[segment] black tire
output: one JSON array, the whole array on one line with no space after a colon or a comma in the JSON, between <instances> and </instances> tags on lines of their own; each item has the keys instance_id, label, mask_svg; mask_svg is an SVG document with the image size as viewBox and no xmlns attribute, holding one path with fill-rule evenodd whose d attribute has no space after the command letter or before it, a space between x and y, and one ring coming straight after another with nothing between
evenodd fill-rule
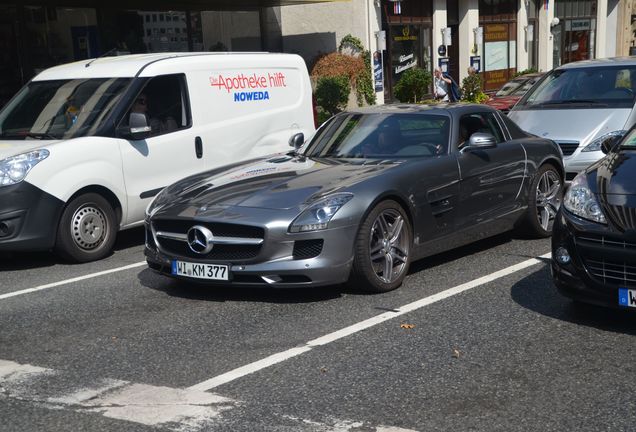
<instances>
[{"instance_id":1,"label":"black tire","mask_svg":"<svg viewBox=\"0 0 636 432\"><path fill-rule=\"evenodd\" d=\"M408 271L411 259L410 254L412 246L412 231L408 217L403 208L397 202L390 200L381 202L372 209L361 224L354 245L354 259L352 273L349 283L356 290L379 293L393 290L400 286Z\"/></svg>"},{"instance_id":2,"label":"black tire","mask_svg":"<svg viewBox=\"0 0 636 432\"><path fill-rule=\"evenodd\" d=\"M552 233L552 228L556 214L562 201L563 193L563 180L557 168L550 164L545 164L540 167L535 176L529 190L528 197L528 208L521 227L524 232L534 237L542 238L549 237Z\"/></svg>"},{"instance_id":3,"label":"black tire","mask_svg":"<svg viewBox=\"0 0 636 432\"><path fill-rule=\"evenodd\" d=\"M55 251L59 256L68 261L80 263L98 260L110 254L114 244L117 230L115 213L110 203L101 195L94 193L88 193L79 196L70 201L63 212L59 222L56 240Z\"/></svg>"}]
</instances>

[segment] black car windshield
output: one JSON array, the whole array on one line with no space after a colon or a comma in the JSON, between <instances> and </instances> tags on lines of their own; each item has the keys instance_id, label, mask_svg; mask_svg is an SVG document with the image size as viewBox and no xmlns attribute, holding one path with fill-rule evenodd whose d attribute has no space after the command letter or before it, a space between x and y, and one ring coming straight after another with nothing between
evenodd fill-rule
<instances>
[{"instance_id":1,"label":"black car windshield","mask_svg":"<svg viewBox=\"0 0 636 432\"><path fill-rule=\"evenodd\" d=\"M515 109L533 109L548 108L552 109L593 108L632 108L636 89L636 65L631 66L603 66L562 69L554 70L540 83L526 94L517 105Z\"/></svg>"},{"instance_id":2,"label":"black car windshield","mask_svg":"<svg viewBox=\"0 0 636 432\"><path fill-rule=\"evenodd\" d=\"M368 114L352 113L343 113L334 117L322 126L308 145L304 154L311 157L348 158L392 158L431 157L447 152L449 137L449 129L450 120L447 116L415 113L372 113Z\"/></svg>"},{"instance_id":3,"label":"black car windshield","mask_svg":"<svg viewBox=\"0 0 636 432\"><path fill-rule=\"evenodd\" d=\"M129 78L100 78L98 79L86 79L34 81L25 86L16 96L0 113L0 139L9 140L40 139L65 139L94 134L104 121L123 93L130 80Z\"/></svg>"}]
</instances>

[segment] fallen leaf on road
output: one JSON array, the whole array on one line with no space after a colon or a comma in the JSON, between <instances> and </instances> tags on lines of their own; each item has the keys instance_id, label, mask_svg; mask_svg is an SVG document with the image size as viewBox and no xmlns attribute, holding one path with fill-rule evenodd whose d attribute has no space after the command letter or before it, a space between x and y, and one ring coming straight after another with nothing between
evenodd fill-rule
<instances>
[{"instance_id":1,"label":"fallen leaf on road","mask_svg":"<svg viewBox=\"0 0 636 432\"><path fill-rule=\"evenodd\" d=\"M454 348L456 349L453 349L453 354L451 355L455 358L459 358L461 353L458 349Z\"/></svg>"},{"instance_id":2,"label":"fallen leaf on road","mask_svg":"<svg viewBox=\"0 0 636 432\"><path fill-rule=\"evenodd\" d=\"M416 326L412 324L401 324L400 327L404 329L412 329Z\"/></svg>"}]
</instances>

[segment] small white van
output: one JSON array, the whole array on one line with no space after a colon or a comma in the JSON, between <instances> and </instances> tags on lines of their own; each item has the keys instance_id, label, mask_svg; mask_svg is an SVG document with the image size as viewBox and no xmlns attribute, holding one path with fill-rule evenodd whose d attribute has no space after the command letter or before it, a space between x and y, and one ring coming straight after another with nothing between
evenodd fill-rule
<instances>
[{"instance_id":1,"label":"small white van","mask_svg":"<svg viewBox=\"0 0 636 432\"><path fill-rule=\"evenodd\" d=\"M54 250L67 260L83 262L102 258L111 251L117 231L141 225L147 204L163 187L192 174L258 156L288 150L292 136L298 145L301 133L306 136L314 131L311 88L305 62L298 55L257 53L163 53L99 58L53 67L42 72L20 90L0 113L0 251Z\"/></svg>"}]
</instances>

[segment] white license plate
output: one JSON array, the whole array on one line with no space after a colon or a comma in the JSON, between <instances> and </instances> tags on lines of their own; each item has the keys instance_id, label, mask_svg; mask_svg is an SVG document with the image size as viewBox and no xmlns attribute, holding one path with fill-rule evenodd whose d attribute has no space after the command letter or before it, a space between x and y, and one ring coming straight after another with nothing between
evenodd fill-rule
<instances>
[{"instance_id":1,"label":"white license plate","mask_svg":"<svg viewBox=\"0 0 636 432\"><path fill-rule=\"evenodd\" d=\"M210 280L221 280L225 281L229 280L229 269L227 265L196 263L185 262L176 260L172 260L172 273L173 275Z\"/></svg>"},{"instance_id":2,"label":"white license plate","mask_svg":"<svg viewBox=\"0 0 636 432\"><path fill-rule=\"evenodd\" d=\"M636 307L636 290L634 290L623 288L619 288L619 305L626 307Z\"/></svg>"}]
</instances>

